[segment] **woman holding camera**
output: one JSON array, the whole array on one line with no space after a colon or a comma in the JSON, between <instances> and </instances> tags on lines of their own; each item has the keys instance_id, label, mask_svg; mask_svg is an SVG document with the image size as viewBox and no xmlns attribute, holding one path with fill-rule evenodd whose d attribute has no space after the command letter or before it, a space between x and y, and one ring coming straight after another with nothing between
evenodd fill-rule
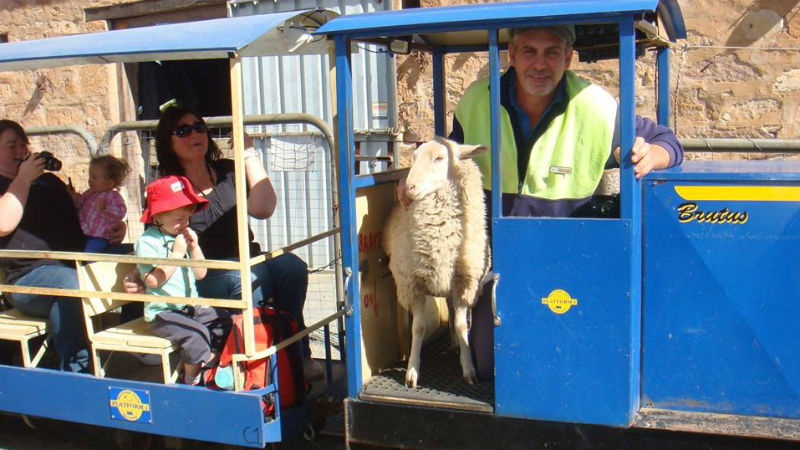
<instances>
[{"instance_id":1,"label":"woman holding camera","mask_svg":"<svg viewBox=\"0 0 800 450\"><path fill-rule=\"evenodd\" d=\"M20 249L38 251L83 251L85 241L70 191L56 175L44 172L48 160L40 154L31 154L28 147L29 141L24 129L16 122L9 120L0 120L0 250ZM81 310L81 302L75 298L35 294L8 293L7 297L12 306L31 316L49 318L49 326L59 360L59 370L90 373L85 326ZM78 289L77 275L72 262L52 259L23 259L1 258L0 263L7 273L7 283L11 285L53 288ZM121 240L125 233L125 225L121 221L115 228L114 236Z\"/></svg>"}]
</instances>

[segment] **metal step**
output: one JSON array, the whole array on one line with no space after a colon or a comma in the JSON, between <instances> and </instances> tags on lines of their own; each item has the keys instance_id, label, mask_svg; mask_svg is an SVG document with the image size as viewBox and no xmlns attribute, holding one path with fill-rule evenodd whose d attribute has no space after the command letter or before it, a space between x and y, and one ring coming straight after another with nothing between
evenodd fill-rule
<instances>
[{"instance_id":1,"label":"metal step","mask_svg":"<svg viewBox=\"0 0 800 450\"><path fill-rule=\"evenodd\" d=\"M449 334L442 333L422 349L421 370L417 388L412 389L405 386L406 362L399 362L393 367L381 371L369 379L360 395L360 399L368 401L383 402L484 412L494 412L494 381L482 381L475 385L467 385L463 380L457 349L450 349Z\"/></svg>"}]
</instances>

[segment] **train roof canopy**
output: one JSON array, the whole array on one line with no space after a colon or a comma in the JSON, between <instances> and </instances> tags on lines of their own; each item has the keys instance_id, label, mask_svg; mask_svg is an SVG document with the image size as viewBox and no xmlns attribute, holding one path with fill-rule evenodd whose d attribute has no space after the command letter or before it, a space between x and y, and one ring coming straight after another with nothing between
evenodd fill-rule
<instances>
[{"instance_id":1,"label":"train roof canopy","mask_svg":"<svg viewBox=\"0 0 800 450\"><path fill-rule=\"evenodd\" d=\"M531 0L513 2L473 4L443 7L417 8L341 16L321 27L316 33L331 35L345 35L352 38L389 37L414 36L416 42L437 46L482 45L489 41L485 29L492 26L498 26L504 29L499 36L502 43L509 40L508 28L536 25L575 23L577 37L575 48L590 47L598 42L598 34L613 34L617 27L604 31L590 25L609 22L613 16L628 15L640 16L642 22L654 22L655 15L667 40L674 41L687 37L684 22L677 0Z\"/></svg>"},{"instance_id":2,"label":"train roof canopy","mask_svg":"<svg viewBox=\"0 0 800 450\"><path fill-rule=\"evenodd\" d=\"M228 58L232 53L241 56L254 56L288 54L327 53L327 44L320 37L309 39L308 34L338 14L327 10L306 10L160 25L64 36L36 40L12 42L0 44L0 71L8 71L82 64L132 62L167 60Z\"/></svg>"}]
</instances>

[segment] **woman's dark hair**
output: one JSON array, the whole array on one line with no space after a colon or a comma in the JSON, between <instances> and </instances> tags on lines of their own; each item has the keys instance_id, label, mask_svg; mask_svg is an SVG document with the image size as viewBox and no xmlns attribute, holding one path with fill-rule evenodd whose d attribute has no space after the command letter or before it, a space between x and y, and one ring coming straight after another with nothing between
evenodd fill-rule
<instances>
[{"instance_id":1,"label":"woman's dark hair","mask_svg":"<svg viewBox=\"0 0 800 450\"><path fill-rule=\"evenodd\" d=\"M172 147L172 136L178 123L182 117L188 114L192 114L205 124L203 118L193 110L183 106L177 105L166 109L162 114L156 129L156 154L159 164L159 172L161 176L168 175L185 175L184 170L179 161ZM222 153L211 137L211 133L207 131L208 149L205 156L206 162L218 161L221 157Z\"/></svg>"},{"instance_id":2,"label":"woman's dark hair","mask_svg":"<svg viewBox=\"0 0 800 450\"><path fill-rule=\"evenodd\" d=\"M0 135L9 129L14 131L18 138L22 140L26 144L30 144L28 137L23 128L20 124L14 121L6 119L2 119L0 122Z\"/></svg>"}]
</instances>

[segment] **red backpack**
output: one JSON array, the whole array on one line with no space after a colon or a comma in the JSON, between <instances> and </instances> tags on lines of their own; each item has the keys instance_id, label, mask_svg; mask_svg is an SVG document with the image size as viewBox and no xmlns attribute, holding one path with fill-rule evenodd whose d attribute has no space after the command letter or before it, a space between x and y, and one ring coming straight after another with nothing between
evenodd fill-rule
<instances>
[{"instance_id":1,"label":"red backpack","mask_svg":"<svg viewBox=\"0 0 800 450\"><path fill-rule=\"evenodd\" d=\"M278 384L281 408L286 408L305 402L306 392L306 385L303 372L301 342L299 341L277 352ZM299 329L297 322L289 313L266 306L253 307L253 314L256 351L261 351L297 333ZM231 366L233 353L244 353L243 316L241 313L232 316L233 325L220 355L218 366L205 371L203 378L207 387L218 387L214 381L216 372ZM274 378L270 370L269 358L243 363L244 390L260 389L272 383ZM265 415L271 415L274 410L272 395L264 397Z\"/></svg>"}]
</instances>

